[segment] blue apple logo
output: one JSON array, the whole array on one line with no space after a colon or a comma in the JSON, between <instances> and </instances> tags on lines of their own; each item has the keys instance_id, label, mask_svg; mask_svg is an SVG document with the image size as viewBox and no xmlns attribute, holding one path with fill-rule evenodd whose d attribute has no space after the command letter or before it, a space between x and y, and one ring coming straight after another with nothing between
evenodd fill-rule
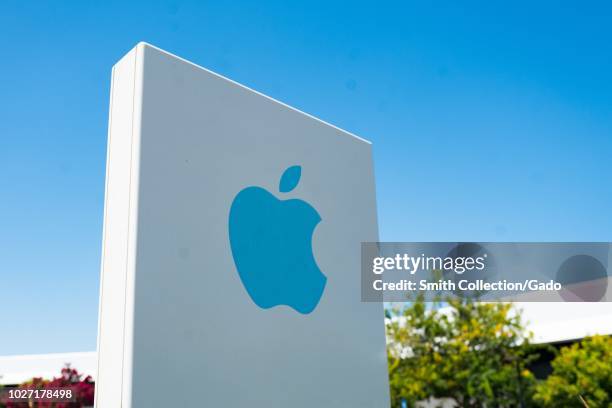
<instances>
[{"instance_id":1,"label":"blue apple logo","mask_svg":"<svg viewBox=\"0 0 612 408\"><path fill-rule=\"evenodd\" d=\"M263 188L252 186L240 191L233 200L229 215L229 238L234 261L243 284L251 298L259 307L266 309L279 305L286 305L303 314L311 313L317 305L322 295L327 280L316 264L312 249L312 236L315 228L321 219L316 210L306 202L298 199L280 200ZM301 166L293 166L286 169L280 180L279 191L285 193L292 191L298 184L301 174Z\"/></svg>"}]
</instances>

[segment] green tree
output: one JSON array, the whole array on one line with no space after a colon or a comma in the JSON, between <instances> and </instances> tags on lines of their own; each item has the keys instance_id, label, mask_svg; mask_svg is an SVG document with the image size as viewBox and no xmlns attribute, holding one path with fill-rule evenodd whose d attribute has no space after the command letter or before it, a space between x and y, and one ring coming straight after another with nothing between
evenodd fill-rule
<instances>
[{"instance_id":1,"label":"green tree","mask_svg":"<svg viewBox=\"0 0 612 408\"><path fill-rule=\"evenodd\" d=\"M535 378L527 367L537 357L536 348L530 344L530 336L526 334L519 312L507 303L481 303L468 300L449 299L442 309L439 303L427 303L420 297L405 308L387 310L387 323L389 371L393 407L400 407L402 398L406 400L409 406L431 397L439 399L451 398L461 407L529 407Z\"/></svg>"},{"instance_id":2,"label":"green tree","mask_svg":"<svg viewBox=\"0 0 612 408\"><path fill-rule=\"evenodd\" d=\"M568 407L587 406L592 408L597 407L612 407L612 337L602 336L594 336L583 340L570 346L561 349L559 354L552 362L553 372L548 378L536 387L534 399L538 404L544 407L557 407L561 408Z\"/></svg>"}]
</instances>

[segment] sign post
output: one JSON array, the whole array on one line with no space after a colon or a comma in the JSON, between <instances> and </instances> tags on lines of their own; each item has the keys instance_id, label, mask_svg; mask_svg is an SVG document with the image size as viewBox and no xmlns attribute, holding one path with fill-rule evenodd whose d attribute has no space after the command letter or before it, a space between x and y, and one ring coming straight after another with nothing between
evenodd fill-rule
<instances>
[{"instance_id":1,"label":"sign post","mask_svg":"<svg viewBox=\"0 0 612 408\"><path fill-rule=\"evenodd\" d=\"M101 283L96 396L97 408L170 406L193 407L386 407L389 403L382 304L360 302L360 243L378 240L374 179L370 143L191 63L141 42L113 67L110 113Z\"/></svg>"}]
</instances>

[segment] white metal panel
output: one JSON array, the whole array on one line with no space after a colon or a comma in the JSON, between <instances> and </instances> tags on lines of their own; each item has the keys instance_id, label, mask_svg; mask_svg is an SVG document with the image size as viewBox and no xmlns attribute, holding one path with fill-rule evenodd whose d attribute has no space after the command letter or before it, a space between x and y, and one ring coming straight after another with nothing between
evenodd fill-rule
<instances>
[{"instance_id":1,"label":"white metal panel","mask_svg":"<svg viewBox=\"0 0 612 408\"><path fill-rule=\"evenodd\" d=\"M135 222L129 218L133 207L134 178L133 170L134 142L133 133L135 108L139 103L140 94L136 92L138 56L142 54L142 47L136 47L125 56L113 67L109 121L103 241L100 286L100 297L98 347L98 354L105 358L98 359L98 372L96 390L96 405L101 406L121 406L123 385L124 353L126 326L131 313L126 313L126 300L128 285L128 276L134 269L129 267L130 257L130 234L135 234L129 224Z\"/></svg>"},{"instance_id":2,"label":"white metal panel","mask_svg":"<svg viewBox=\"0 0 612 408\"><path fill-rule=\"evenodd\" d=\"M128 248L126 276L118 284L125 290L123 311L116 307L112 309L124 323L123 370L116 365L101 366L114 348L102 347L108 333L101 321L100 377L123 374L123 407L175 406L358 407L383 407L389 405L382 305L360 302L360 242L378 240L371 146L368 142L188 62L147 45L139 43L137 56L142 55L142 68L136 70L136 106L133 130L132 168L122 167L123 179L134 176L137 167L137 183L131 183L129 209L123 208L136 224L127 236L119 236ZM316 262L328 279L322 298L313 313L303 314L283 305L263 310L250 298L236 270L229 243L228 216L233 199L244 187L259 186L279 197L279 180L284 170L294 164L303 167L299 186L283 197L303 200L315 208L321 219L312 236L312 247ZM98 399L98 408L117 407L104 397ZM111 301L103 287L102 310ZM106 227L114 220L107 216Z\"/></svg>"}]
</instances>

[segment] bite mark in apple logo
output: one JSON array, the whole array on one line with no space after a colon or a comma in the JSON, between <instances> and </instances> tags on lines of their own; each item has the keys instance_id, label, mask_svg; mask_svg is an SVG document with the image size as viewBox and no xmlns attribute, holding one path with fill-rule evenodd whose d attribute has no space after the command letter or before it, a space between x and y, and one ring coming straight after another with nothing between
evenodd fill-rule
<instances>
[{"instance_id":1,"label":"bite mark in apple logo","mask_svg":"<svg viewBox=\"0 0 612 408\"><path fill-rule=\"evenodd\" d=\"M312 235L321 218L316 210L308 203L299 199L280 200L263 188L255 186L245 188L238 193L232 202L229 215L229 239L234 262L244 287L255 304L264 309L280 305L286 305L303 314L309 314L315 309L323 293L327 279L317 266L312 249ZM291 191L298 185L301 175L301 166L291 166L284 171L279 184L279 191L284 194Z\"/></svg>"}]
</instances>

